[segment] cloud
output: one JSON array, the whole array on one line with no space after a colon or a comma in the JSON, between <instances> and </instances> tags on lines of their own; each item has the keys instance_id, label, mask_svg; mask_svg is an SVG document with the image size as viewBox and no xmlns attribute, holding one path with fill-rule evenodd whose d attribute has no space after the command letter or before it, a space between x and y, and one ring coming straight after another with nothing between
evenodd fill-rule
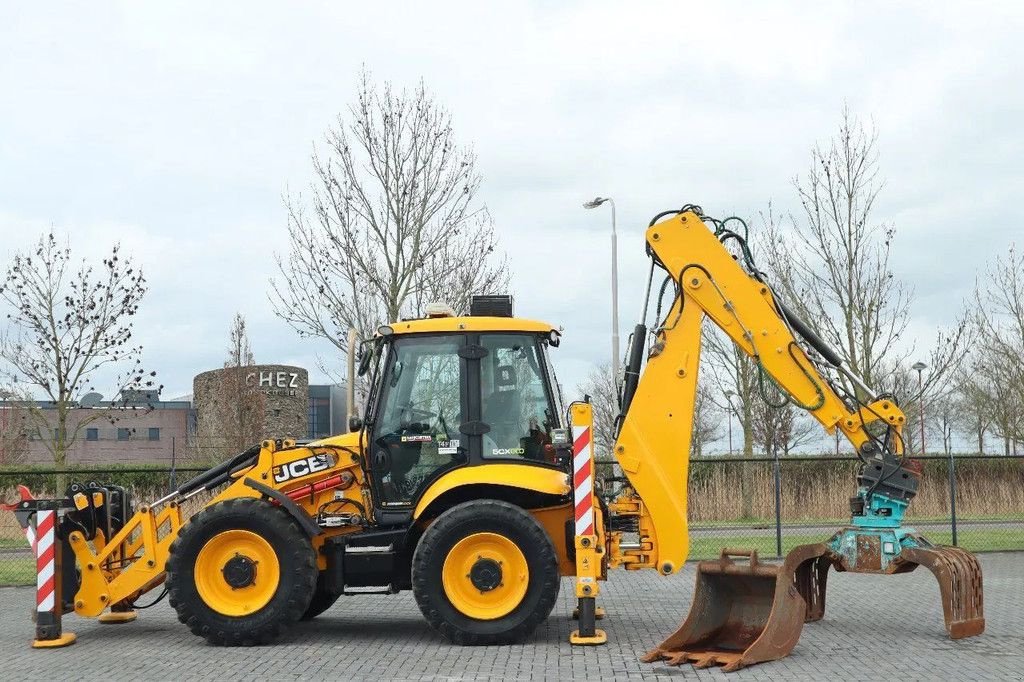
<instances>
[{"instance_id":1,"label":"cloud","mask_svg":"<svg viewBox=\"0 0 1024 682\"><path fill-rule=\"evenodd\" d=\"M880 132L881 169L887 180L876 217L898 226L896 270L915 287L914 330L950 323L981 265L1022 233L1019 193L1023 96L1019 87L1021 12L1016 5L884 7L670 3L381 4L253 4L231 7L205 3L100 5L8 6L0 12L0 237L7 252L30 245L33 234L50 226L69 233L75 248L91 255L120 240L149 273L151 292L139 319L139 336L170 394L188 392L192 375L222 362L231 315L241 310L249 321L258 361L303 363L317 379L315 356L334 353L327 344L302 340L272 316L265 294L275 252L285 248L283 193L308 185L312 144L349 104L361 64L397 85L412 86L421 78L453 112L459 138L475 146L485 178L483 193L511 259L519 312L565 326L565 342L558 352L562 381L569 390L609 354L608 210L584 211L579 204L596 194L614 196L618 205L623 339L638 315L646 270L642 233L649 217L661 209L697 201L713 214L753 215L771 200L782 210L796 209L791 179L807 167L810 146L834 132L842 104L874 120Z\"/></svg>"}]
</instances>

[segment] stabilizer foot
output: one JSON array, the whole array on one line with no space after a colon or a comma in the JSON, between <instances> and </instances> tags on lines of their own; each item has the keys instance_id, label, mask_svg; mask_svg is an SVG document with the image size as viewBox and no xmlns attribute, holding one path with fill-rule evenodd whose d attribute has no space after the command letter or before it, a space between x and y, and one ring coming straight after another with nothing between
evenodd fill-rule
<instances>
[{"instance_id":1,"label":"stabilizer foot","mask_svg":"<svg viewBox=\"0 0 1024 682\"><path fill-rule=\"evenodd\" d=\"M97 620L102 624L123 624L135 621L137 617L137 612L133 610L131 611L117 611L105 613L99 616Z\"/></svg>"},{"instance_id":2,"label":"stabilizer foot","mask_svg":"<svg viewBox=\"0 0 1024 682\"><path fill-rule=\"evenodd\" d=\"M65 632L58 637L53 639L47 639L43 640L37 639L33 640L32 644L32 648L58 648L67 646L72 644L76 641L76 637L75 633Z\"/></svg>"},{"instance_id":3,"label":"stabilizer foot","mask_svg":"<svg viewBox=\"0 0 1024 682\"><path fill-rule=\"evenodd\" d=\"M578 646L593 646L605 644L607 640L606 632L600 629L595 629L593 636L584 636L580 635L578 630L571 632L569 640L571 645Z\"/></svg>"}]
</instances>

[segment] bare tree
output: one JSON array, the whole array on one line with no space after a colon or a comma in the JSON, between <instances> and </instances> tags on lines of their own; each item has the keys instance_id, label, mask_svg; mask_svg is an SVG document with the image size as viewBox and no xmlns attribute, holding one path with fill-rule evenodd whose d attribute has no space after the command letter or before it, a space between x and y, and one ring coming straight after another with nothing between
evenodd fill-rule
<instances>
[{"instance_id":1,"label":"bare tree","mask_svg":"<svg viewBox=\"0 0 1024 682\"><path fill-rule=\"evenodd\" d=\"M747 459L754 456L754 423L755 401L758 401L757 367L753 360L716 327L705 321L704 330L704 355L708 361L705 365L717 390L711 389L719 407L734 414L738 420L742 437L742 456ZM753 518L753 486L751 482L752 471L749 463L743 462L740 466L741 517Z\"/></svg>"},{"instance_id":2,"label":"bare tree","mask_svg":"<svg viewBox=\"0 0 1024 682\"><path fill-rule=\"evenodd\" d=\"M878 171L877 130L868 130L844 107L838 132L826 146L816 145L812 150L808 176L794 180L803 211L804 221L792 221L791 229L783 232L777 220L766 219L768 239L764 241L769 262L788 303L837 348L851 370L871 386L881 377L883 356L891 355L907 324L911 292L893 276L890 263L894 225L875 222L873 211L882 183Z\"/></svg>"},{"instance_id":3,"label":"bare tree","mask_svg":"<svg viewBox=\"0 0 1024 682\"><path fill-rule=\"evenodd\" d=\"M245 318L239 313L233 318L228 349L228 357L221 371L212 374L204 385L200 386L201 394L196 399L202 401L197 447L197 459L204 461L218 461L234 455L259 442L269 434L265 433L266 402L265 395L259 391L253 369L255 362L247 332Z\"/></svg>"},{"instance_id":4,"label":"bare tree","mask_svg":"<svg viewBox=\"0 0 1024 682\"><path fill-rule=\"evenodd\" d=\"M780 395L777 402L769 404L763 399L754 400L752 407L752 428L754 440L766 456L789 456L793 450L819 437L820 433L818 425L809 419L804 411L787 401L783 403L785 397Z\"/></svg>"},{"instance_id":5,"label":"bare tree","mask_svg":"<svg viewBox=\"0 0 1024 682\"><path fill-rule=\"evenodd\" d=\"M236 313L232 323L228 353L229 357L225 367L243 367L255 365L254 356L248 336L245 318L241 313Z\"/></svg>"},{"instance_id":6,"label":"bare tree","mask_svg":"<svg viewBox=\"0 0 1024 682\"><path fill-rule=\"evenodd\" d=\"M974 323L978 332L975 352L971 358L970 375L967 380L971 396L991 413L993 433L1004 440L1004 453L1016 452L1016 444L1024 440L1024 398L1020 387L1024 385L1024 255L1012 245L1004 256L996 258L976 287Z\"/></svg>"},{"instance_id":7,"label":"bare tree","mask_svg":"<svg viewBox=\"0 0 1024 682\"><path fill-rule=\"evenodd\" d=\"M693 423L690 450L690 457L698 458L703 456L708 444L721 437L721 418L722 411L715 401L714 386L709 384L706 372L702 372L698 379L693 414Z\"/></svg>"},{"instance_id":8,"label":"bare tree","mask_svg":"<svg viewBox=\"0 0 1024 682\"><path fill-rule=\"evenodd\" d=\"M876 129L868 129L845 107L837 134L826 144L813 147L808 175L794 180L803 211L803 220L784 220L771 209L761 217L766 227L758 245L767 256L767 267L774 276L776 287L791 308L816 328L825 340L837 350L851 371L868 385L888 389L894 375L913 353L913 347L900 343L907 326L913 294L892 272L892 244L896 229L891 223L879 222L874 213L876 200L884 183L879 174ZM960 320L949 334L940 333L933 349L926 391L943 384L965 354L964 325Z\"/></svg>"},{"instance_id":9,"label":"bare tree","mask_svg":"<svg viewBox=\"0 0 1024 682\"><path fill-rule=\"evenodd\" d=\"M20 464L26 460L29 452L28 433L28 415L26 406L29 402L27 397L15 390L7 389L0 389L0 465Z\"/></svg>"},{"instance_id":10,"label":"bare tree","mask_svg":"<svg viewBox=\"0 0 1024 682\"><path fill-rule=\"evenodd\" d=\"M8 305L11 329L0 341L1 371L12 384L41 391L53 409L43 410L33 402L27 403L29 431L45 444L55 465L65 466L69 449L87 425L100 418L116 420L117 410L96 412L75 420L68 419L82 394L92 389L92 381L108 371L121 372L112 380L122 398L114 407L126 408L125 393L153 389L155 372L144 372L141 363L142 346L132 345L133 319L147 290L142 271L121 256L118 244L96 269L84 261L75 269L69 246L59 244L53 233L42 236L32 252L15 255L0 286L0 298Z\"/></svg>"},{"instance_id":11,"label":"bare tree","mask_svg":"<svg viewBox=\"0 0 1024 682\"><path fill-rule=\"evenodd\" d=\"M989 390L985 382L984 376L971 371L974 358L972 353L961 370L956 381L960 424L962 429L970 434L977 448L977 454L985 454L985 439L993 424L993 415L989 400Z\"/></svg>"},{"instance_id":12,"label":"bare tree","mask_svg":"<svg viewBox=\"0 0 1024 682\"><path fill-rule=\"evenodd\" d=\"M278 259L279 276L271 281L271 299L276 313L303 336L323 337L345 351L347 328L354 327L365 339L381 324L422 314L426 302L447 302L457 313L467 313L471 295L504 288L508 281L506 260L497 253L497 238L487 210L475 199L481 182L472 150L456 145L450 113L437 103L422 83L413 92L395 92L388 83L380 90L364 70L361 77L356 104L327 131L325 145L316 149L312 158L315 177L308 200L300 195L287 197L289 254Z\"/></svg>"}]
</instances>

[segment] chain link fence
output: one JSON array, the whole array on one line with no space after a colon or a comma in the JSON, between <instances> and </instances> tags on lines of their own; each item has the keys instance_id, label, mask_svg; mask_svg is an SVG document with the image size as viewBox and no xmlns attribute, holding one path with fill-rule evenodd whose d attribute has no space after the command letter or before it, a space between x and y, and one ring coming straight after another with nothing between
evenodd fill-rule
<instances>
[{"instance_id":1,"label":"chain link fence","mask_svg":"<svg viewBox=\"0 0 1024 682\"><path fill-rule=\"evenodd\" d=\"M781 556L797 545L824 541L849 521L848 500L855 492L858 459L850 457L795 457L774 459L703 458L690 461L689 478L690 559L714 558L723 546L754 547L763 557ZM907 523L935 544L954 544L974 552L1024 550L1024 456L919 457L925 467L919 492L909 509ZM0 469L0 500L16 501L18 484L27 485L38 498L54 497L71 482L97 481L122 486L131 491L136 504L155 500L206 467L135 467L80 468L62 471L31 467ZM26 539L12 512L0 511L0 585L32 584L35 579L34 561ZM200 508L210 498L201 496L190 500L183 510L186 516Z\"/></svg>"}]
</instances>

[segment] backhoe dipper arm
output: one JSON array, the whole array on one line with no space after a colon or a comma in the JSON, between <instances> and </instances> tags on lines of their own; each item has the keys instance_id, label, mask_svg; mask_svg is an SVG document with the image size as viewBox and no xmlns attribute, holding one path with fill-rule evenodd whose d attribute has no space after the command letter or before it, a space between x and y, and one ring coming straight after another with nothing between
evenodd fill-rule
<instances>
[{"instance_id":1,"label":"backhoe dipper arm","mask_svg":"<svg viewBox=\"0 0 1024 682\"><path fill-rule=\"evenodd\" d=\"M653 259L667 271L677 294L671 308L655 330L645 369L636 381L639 362L627 367L621 422L614 449L617 460L639 496L639 546L622 546L623 563L632 568L655 567L665 575L679 569L688 554L687 489L689 448L692 432L703 319L708 317L757 363L793 403L806 409L831 434L837 427L864 458L886 455L891 460L903 452L899 432L906 418L893 400L879 399L867 406L851 409L831 387L794 337L793 328L840 372L839 358L804 325L776 304L770 287L744 270L719 238L729 232L712 232L696 212L688 210L651 226L645 236ZM882 442L864 427L875 420L887 423L891 437ZM647 331L640 324L633 336L632 355L638 362ZM870 390L851 377L865 395Z\"/></svg>"}]
</instances>

